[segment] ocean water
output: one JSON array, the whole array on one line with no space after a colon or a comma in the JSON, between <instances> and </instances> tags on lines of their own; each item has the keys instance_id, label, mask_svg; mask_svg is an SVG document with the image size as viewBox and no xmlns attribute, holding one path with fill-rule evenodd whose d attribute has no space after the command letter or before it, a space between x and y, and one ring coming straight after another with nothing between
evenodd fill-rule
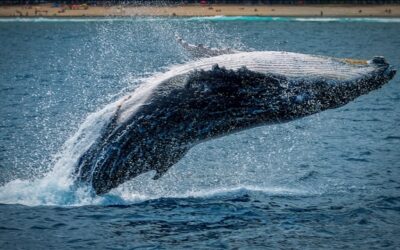
<instances>
[{"instance_id":1,"label":"ocean water","mask_svg":"<svg viewBox=\"0 0 400 250\"><path fill-rule=\"evenodd\" d=\"M347 18L312 18L213 17L209 18L148 18L90 19L0 19L0 249L118 249L223 248L244 249L287 248L302 249L400 249L400 79L397 75L389 84L343 107L284 124L260 127L206 142L191 149L186 156L157 181L151 179L154 173L146 173L105 195L93 197L85 190L73 188L70 174L77 159L88 145L95 140L101 127L110 115L114 101L138 87L150 76L191 59L175 42L175 34L193 43L201 43L215 47L229 47L239 50L278 50L341 57L368 59L381 54L400 70L400 19Z\"/></svg>"}]
</instances>

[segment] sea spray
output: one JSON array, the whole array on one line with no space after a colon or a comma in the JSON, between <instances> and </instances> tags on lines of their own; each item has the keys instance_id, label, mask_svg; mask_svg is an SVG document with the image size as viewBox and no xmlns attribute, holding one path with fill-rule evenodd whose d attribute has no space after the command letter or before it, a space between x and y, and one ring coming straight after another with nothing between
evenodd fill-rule
<instances>
[{"instance_id":1,"label":"sea spray","mask_svg":"<svg viewBox=\"0 0 400 250\"><path fill-rule=\"evenodd\" d=\"M27 205L64 205L82 204L90 203L86 199L90 199L89 192L83 188L75 190L73 186L73 179L72 172L76 163L79 158L90 146L96 140L105 124L109 121L118 106L114 102L98 112L89 115L85 121L80 127L73 137L67 140L62 149L54 157L54 167L44 177L32 180L24 180L16 179L0 187L0 199L1 203L15 203Z\"/></svg>"}]
</instances>

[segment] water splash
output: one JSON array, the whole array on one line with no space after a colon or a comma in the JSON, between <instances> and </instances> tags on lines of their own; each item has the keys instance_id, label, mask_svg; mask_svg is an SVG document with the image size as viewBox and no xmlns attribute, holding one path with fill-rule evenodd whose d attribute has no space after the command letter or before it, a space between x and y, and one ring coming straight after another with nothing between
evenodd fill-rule
<instances>
[{"instance_id":1,"label":"water splash","mask_svg":"<svg viewBox=\"0 0 400 250\"><path fill-rule=\"evenodd\" d=\"M237 156L237 162L243 162L242 158L245 157L245 162L254 163L256 171L244 164L236 166L237 170L232 176L226 173L224 164L218 165L199 163L196 159L200 156L188 156L164 176L163 181L151 181L151 172L142 175L132 181L126 183L104 196L95 196L86 188L77 188L74 184L74 178L72 173L81 155L86 152L101 134L102 130L110 120L123 102L125 107L121 109L121 119L126 119L126 115L132 114L146 99L154 88L165 79L186 68L180 65L172 67L168 74L159 73L145 80L129 97L123 96L118 100L113 102L97 112L90 114L72 137L66 141L63 147L53 158L53 169L43 177L32 180L13 180L0 188L0 203L17 203L31 206L44 205L59 205L66 206L124 204L151 199L166 197L176 198L209 196L218 195L222 193L233 193L243 189L274 194L290 195L295 194L310 194L310 189L301 189L282 185L273 173L268 180L257 176L258 172L263 170L265 163L260 167L258 162L253 162L252 152L263 151L260 147L266 142L261 138L258 145L251 143L245 146L249 149ZM292 160L290 155L294 147L293 142L296 138L291 135L285 137L280 136L282 132L277 130L278 135L282 144L289 144L289 146L276 145L277 150L269 150L266 165L271 167L276 166L275 173L286 171L288 161ZM238 135L245 144L256 139L249 132L245 131ZM236 141L223 140L219 139L211 143L224 145L235 150ZM223 152L213 157L217 159L229 152ZM203 147L209 147L210 143L201 146L200 151L206 151ZM270 132L264 128L265 136L271 136ZM186 165L190 165L190 169L182 170ZM191 175L199 177L194 181ZM281 161L282 157L286 158L286 161ZM209 176L211 171L214 176ZM222 145L216 147L224 148Z\"/></svg>"},{"instance_id":2,"label":"water splash","mask_svg":"<svg viewBox=\"0 0 400 250\"><path fill-rule=\"evenodd\" d=\"M131 56L139 66L140 73L122 74L131 71L121 58L127 57L125 48L131 43L146 43L146 38L137 39L136 34L143 34L143 30L151 30L160 41L158 48L166 53L172 48L177 30L190 40L200 42L206 39L213 42L219 47L226 45L233 48L242 46L240 40L230 38L216 31L214 27L205 22L201 24L198 34L190 35L190 23L181 24L180 28L173 23L146 23L140 26L119 25L128 31L120 34L109 22L102 22L96 28L98 37L94 43L88 43L81 47L75 45L70 62L66 66L69 73L63 81L75 83L78 79L74 76L82 74L82 69L74 64L80 59L79 55L83 54L90 58L84 66L90 69L85 79L95 86L87 89L78 94L80 99L84 99L82 106L90 106L89 110L93 110L100 105L111 102L102 109L89 115L74 135L70 137L59 151L51 156L52 160L47 173L28 179L16 179L0 187L0 203L17 203L31 206L46 205L76 206L94 204L119 204L163 197L176 197L207 196L227 192L234 192L239 189L260 190L262 192L288 194L302 190L281 177L284 172L288 171L288 162L297 160L291 153L295 143L302 134L296 134L292 125L282 127L285 135L277 127L257 130L260 137L253 136L254 130L204 144L189 152L189 154L159 181L155 182L150 180L152 173L145 174L101 197L92 195L87 189L73 187L74 179L71 175L79 158L99 136L102 129L108 122L127 93L135 89L136 98L131 98L133 108L139 104L154 85L150 83L160 81L158 73L149 78L145 78L153 71L162 71L163 65L154 65L160 55L154 52L150 53L151 47L139 52L148 54L150 59L146 62ZM108 87L117 81L125 83L118 89L120 99L112 102L117 97L108 93L116 90ZM112 81L98 80L105 74L112 74L120 76ZM100 93L101 101L95 100L96 96L91 96L93 88ZM95 46L99 49L95 54L84 54ZM177 64L179 59L172 61L164 60L165 65ZM125 41L118 47L114 46L115 41ZM230 174L225 173L227 166L232 168ZM63 128L64 124L59 124L54 130ZM312 189L304 188L303 193L311 192ZM279 142L273 139L274 135L279 137ZM269 152L264 155L256 155L262 152ZM205 158L204 151L207 157L204 161L197 160ZM226 160L221 161L221 153ZM247 148L243 153L242 145ZM101 63L112 61L105 65ZM68 116L73 118L73 112Z\"/></svg>"},{"instance_id":3,"label":"water splash","mask_svg":"<svg viewBox=\"0 0 400 250\"><path fill-rule=\"evenodd\" d=\"M31 180L24 180L16 179L6 184L0 188L0 203L15 203L27 205L58 205L85 204L89 203L90 198L89 191L82 189L74 190L72 172L76 163L83 152L87 150L99 135L101 130L114 113L116 109L116 104L110 104L100 111L89 115L85 122L81 126L74 136L67 140L63 148L54 157L52 170L42 178Z\"/></svg>"}]
</instances>

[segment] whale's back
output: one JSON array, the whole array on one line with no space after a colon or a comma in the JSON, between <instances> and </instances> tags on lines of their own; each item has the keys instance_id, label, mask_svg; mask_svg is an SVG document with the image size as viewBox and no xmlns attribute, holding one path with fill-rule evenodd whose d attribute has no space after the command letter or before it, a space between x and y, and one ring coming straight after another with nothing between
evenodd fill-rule
<instances>
[{"instance_id":1,"label":"whale's back","mask_svg":"<svg viewBox=\"0 0 400 250\"><path fill-rule=\"evenodd\" d=\"M207 71L211 70L215 65L228 70L237 70L244 67L251 71L258 73L280 75L289 79L305 79L311 81L322 79L326 82L335 82L352 81L370 74L377 69L377 65L365 60L353 60L322 56L280 51L255 51L253 52L243 52L232 54L225 54L218 56L200 59L183 64L170 67L166 72L156 74L149 78L136 90L134 94L122 99L119 120L120 124L124 122L135 113L134 111L154 93L157 88L167 82L171 83L170 79L179 76L190 76L192 72L202 70ZM185 81L174 82L177 84L185 84Z\"/></svg>"}]
</instances>

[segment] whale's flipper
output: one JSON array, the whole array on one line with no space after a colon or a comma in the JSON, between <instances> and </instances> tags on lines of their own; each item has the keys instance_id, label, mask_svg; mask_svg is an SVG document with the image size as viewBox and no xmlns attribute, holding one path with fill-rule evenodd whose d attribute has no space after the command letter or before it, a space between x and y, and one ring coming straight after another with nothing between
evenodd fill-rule
<instances>
[{"instance_id":1,"label":"whale's flipper","mask_svg":"<svg viewBox=\"0 0 400 250\"><path fill-rule=\"evenodd\" d=\"M176 39L179 44L192 55L193 58L198 58L211 57L226 54L233 54L239 52L230 48L223 49L211 48L207 47L202 44L195 45L187 42L180 37L176 35Z\"/></svg>"}]
</instances>

